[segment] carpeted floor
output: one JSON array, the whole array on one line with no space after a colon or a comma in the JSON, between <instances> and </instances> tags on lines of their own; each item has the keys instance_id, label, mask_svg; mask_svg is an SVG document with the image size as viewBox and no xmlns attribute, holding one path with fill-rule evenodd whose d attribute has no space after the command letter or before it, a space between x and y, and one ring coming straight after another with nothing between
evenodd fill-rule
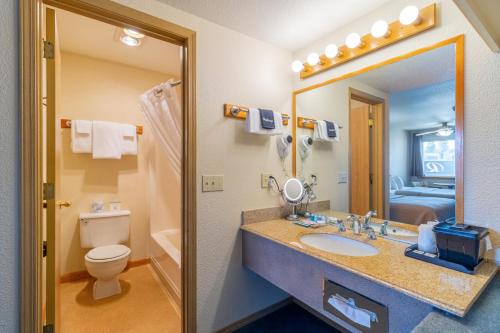
<instances>
[{"instance_id":1,"label":"carpeted floor","mask_svg":"<svg viewBox=\"0 0 500 333\"><path fill-rule=\"evenodd\" d=\"M292 303L240 329L234 332L237 333L335 333L340 332L300 307L296 304Z\"/></svg>"}]
</instances>

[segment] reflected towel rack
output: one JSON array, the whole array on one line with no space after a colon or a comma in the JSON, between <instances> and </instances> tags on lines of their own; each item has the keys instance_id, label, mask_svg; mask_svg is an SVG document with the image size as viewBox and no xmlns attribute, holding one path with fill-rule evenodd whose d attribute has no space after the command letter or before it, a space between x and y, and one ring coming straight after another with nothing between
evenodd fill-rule
<instances>
[{"instance_id":1,"label":"reflected towel rack","mask_svg":"<svg viewBox=\"0 0 500 333\"><path fill-rule=\"evenodd\" d=\"M73 122L69 119L62 119L61 118L60 123L61 128L71 128L71 122ZM143 126L136 126L136 132L138 135L142 135L143 133Z\"/></svg>"},{"instance_id":2,"label":"reflected towel rack","mask_svg":"<svg viewBox=\"0 0 500 333\"><path fill-rule=\"evenodd\" d=\"M243 119L243 120L247 118L247 113L249 112L249 108L244 106L237 105L231 104L224 104L224 116L232 118ZM288 125L289 120L290 116L286 114L282 114L283 124L284 125Z\"/></svg>"},{"instance_id":3,"label":"reflected towel rack","mask_svg":"<svg viewBox=\"0 0 500 333\"><path fill-rule=\"evenodd\" d=\"M316 120L312 118L300 117L298 117L297 120L297 125L299 128L303 128L314 129L314 125L316 122ZM338 125L339 129L343 129L343 126Z\"/></svg>"}]
</instances>

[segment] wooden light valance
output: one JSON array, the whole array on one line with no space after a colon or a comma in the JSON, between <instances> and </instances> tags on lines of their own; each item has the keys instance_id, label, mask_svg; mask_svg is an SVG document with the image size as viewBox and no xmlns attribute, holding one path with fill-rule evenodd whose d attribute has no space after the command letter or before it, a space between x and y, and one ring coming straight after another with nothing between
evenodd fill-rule
<instances>
[{"instance_id":1,"label":"wooden light valance","mask_svg":"<svg viewBox=\"0 0 500 333\"><path fill-rule=\"evenodd\" d=\"M362 45L352 49L344 45L339 46L339 52L337 57L331 59L325 56L324 54L320 56L320 62L314 66L304 63L304 68L300 73L300 78L304 79L322 72L329 69L367 54L384 47L398 42L432 28L436 25L436 5L432 4L419 10L419 16L420 18L417 24L403 25L397 20L389 24L389 35L385 37L375 38L369 33L361 37Z\"/></svg>"}]
</instances>

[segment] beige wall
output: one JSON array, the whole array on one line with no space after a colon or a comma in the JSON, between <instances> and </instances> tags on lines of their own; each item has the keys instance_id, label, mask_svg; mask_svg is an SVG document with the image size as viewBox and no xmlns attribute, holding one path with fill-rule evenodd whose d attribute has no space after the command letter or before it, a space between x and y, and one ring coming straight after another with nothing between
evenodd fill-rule
<instances>
[{"instance_id":1,"label":"beige wall","mask_svg":"<svg viewBox=\"0 0 500 333\"><path fill-rule=\"evenodd\" d=\"M290 66L291 58L289 52L186 13L154 0L119 0L118 2L197 31L197 166L198 178L197 201L197 289L198 333L212 332L285 298L286 294L242 267L240 226L242 210L278 206L281 200L275 193L260 187L260 173L272 173L282 180L284 176L277 153L274 138L249 135L243 132L244 122L223 117L223 103L232 103L273 109L280 112L291 113L291 75ZM201 193L201 178L203 174L224 174L224 192ZM286 163L290 171L290 158Z\"/></svg>"},{"instance_id":2,"label":"beige wall","mask_svg":"<svg viewBox=\"0 0 500 333\"><path fill-rule=\"evenodd\" d=\"M353 79L347 79L330 84L326 86L297 95L297 115L315 119L329 120L337 123L343 127L339 134L340 142L314 142L310 156L303 161L297 152L297 175L305 177L306 181L310 181L310 174L316 174L318 178L318 185L313 188L318 200L330 200L331 209L349 212L349 183L338 183L338 173L348 173L349 169L349 88L353 88L389 101L386 93ZM305 134L313 137L313 130L298 128L297 135Z\"/></svg>"},{"instance_id":3,"label":"beige wall","mask_svg":"<svg viewBox=\"0 0 500 333\"><path fill-rule=\"evenodd\" d=\"M61 275L85 269L84 256L87 250L80 247L79 225L78 218L80 212L89 212L92 200L101 199L107 203L112 200L122 201L122 208L131 210L130 246L132 251L131 260L135 260L148 257L149 229L148 168L155 155L153 142L150 138L151 133L144 121L138 101L140 94L173 76L136 68L70 53L62 52L60 106L57 111L57 118L104 120L143 125L145 134L139 137L138 156L124 156L119 160L93 160L90 154L73 154L70 148L70 130L57 127L56 136L57 196L59 200L69 200L74 204L69 208L63 208L59 211ZM164 179L170 178L166 171Z\"/></svg>"}]
</instances>

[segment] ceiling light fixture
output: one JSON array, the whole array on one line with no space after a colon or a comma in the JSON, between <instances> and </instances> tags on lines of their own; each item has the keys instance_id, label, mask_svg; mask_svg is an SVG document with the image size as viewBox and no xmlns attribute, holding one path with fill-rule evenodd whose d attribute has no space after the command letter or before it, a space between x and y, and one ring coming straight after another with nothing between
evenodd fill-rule
<instances>
[{"instance_id":1,"label":"ceiling light fixture","mask_svg":"<svg viewBox=\"0 0 500 333\"><path fill-rule=\"evenodd\" d=\"M325 49L324 53L326 57L332 59L336 57L341 55L341 54L337 45L333 44L329 44Z\"/></svg>"},{"instance_id":2,"label":"ceiling light fixture","mask_svg":"<svg viewBox=\"0 0 500 333\"><path fill-rule=\"evenodd\" d=\"M318 54L314 52L311 52L307 57L307 62L310 66L314 66L318 64L320 62L320 58Z\"/></svg>"},{"instance_id":3,"label":"ceiling light fixture","mask_svg":"<svg viewBox=\"0 0 500 333\"><path fill-rule=\"evenodd\" d=\"M299 60L296 60L292 62L291 67L292 71L296 73L301 72L304 68L304 67L303 63Z\"/></svg>"},{"instance_id":4,"label":"ceiling light fixture","mask_svg":"<svg viewBox=\"0 0 500 333\"><path fill-rule=\"evenodd\" d=\"M348 48L353 49L359 47L363 47L364 44L363 43L359 34L357 33L350 33L346 38L345 43Z\"/></svg>"},{"instance_id":5,"label":"ceiling light fixture","mask_svg":"<svg viewBox=\"0 0 500 333\"><path fill-rule=\"evenodd\" d=\"M412 5L404 8L400 13L399 20L401 24L405 26L413 24L413 25L417 25L421 22L420 11L416 6Z\"/></svg>"},{"instance_id":6,"label":"ceiling light fixture","mask_svg":"<svg viewBox=\"0 0 500 333\"><path fill-rule=\"evenodd\" d=\"M135 47L139 46L141 43L141 41L128 35L124 35L120 37L120 41L124 44L128 46Z\"/></svg>"},{"instance_id":7,"label":"ceiling light fixture","mask_svg":"<svg viewBox=\"0 0 500 333\"><path fill-rule=\"evenodd\" d=\"M446 126L440 129L436 132L436 135L442 137L447 137L453 134L454 132L454 130L450 127L446 125L444 125Z\"/></svg>"},{"instance_id":8,"label":"ceiling light fixture","mask_svg":"<svg viewBox=\"0 0 500 333\"><path fill-rule=\"evenodd\" d=\"M387 22L383 20L377 20L372 26L371 31L371 35L375 38L388 37L390 34L389 26Z\"/></svg>"},{"instance_id":9,"label":"ceiling light fixture","mask_svg":"<svg viewBox=\"0 0 500 333\"><path fill-rule=\"evenodd\" d=\"M135 30L127 28L124 28L123 31L125 34L133 38L140 39L145 37L145 35Z\"/></svg>"}]
</instances>

